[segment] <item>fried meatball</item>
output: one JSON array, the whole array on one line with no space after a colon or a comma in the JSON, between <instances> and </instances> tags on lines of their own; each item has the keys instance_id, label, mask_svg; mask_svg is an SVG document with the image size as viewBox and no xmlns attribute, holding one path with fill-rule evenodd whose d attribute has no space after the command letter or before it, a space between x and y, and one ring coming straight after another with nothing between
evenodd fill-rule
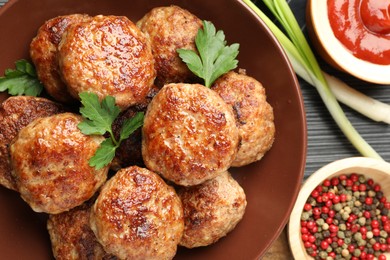
<instances>
[{"instance_id":1,"label":"fried meatball","mask_svg":"<svg viewBox=\"0 0 390 260\"><path fill-rule=\"evenodd\" d=\"M128 139L123 140L120 145L116 151L114 160L111 164L111 169L116 171L123 168L136 165L139 166L144 167L144 164L141 151L142 143L142 131L139 127L134 133L130 135ZM135 116L136 112L145 112L148 105L159 90L155 85L151 90L144 101L138 105L133 106L122 112L114 122L112 126L115 137L119 139L121 130L125 120L130 119Z\"/></svg>"},{"instance_id":2,"label":"fried meatball","mask_svg":"<svg viewBox=\"0 0 390 260\"><path fill-rule=\"evenodd\" d=\"M31 207L34 211L55 214L63 212L75 207L90 199L107 178L108 166L98 170L89 166L89 161L105 137L92 135L86 137L78 128L78 124L83 120L80 116L70 113L65 113L37 119L22 129L10 145L11 160L13 169L12 173L21 196Z\"/></svg>"},{"instance_id":3,"label":"fried meatball","mask_svg":"<svg viewBox=\"0 0 390 260\"><path fill-rule=\"evenodd\" d=\"M248 76L242 73L230 72L220 77L213 85L212 89L220 95L226 103L232 107L235 114L241 140L240 146L236 158L231 165L236 167L243 166L259 160L263 157L266 152L271 148L274 140L275 132L274 118L273 109L266 99L266 92L262 84L252 77Z\"/></svg>"},{"instance_id":4,"label":"fried meatball","mask_svg":"<svg viewBox=\"0 0 390 260\"><path fill-rule=\"evenodd\" d=\"M202 28L202 21L193 14L188 11L177 6L168 6L166 7L158 7L153 9L145 15L142 19L137 22L137 26L143 31L150 40L152 47L153 56L155 60L155 66L157 73L156 84L160 87L168 83L192 82L196 77L188 68L186 64L182 61L176 50L182 48L196 51L195 42L195 38L199 29Z\"/></svg>"},{"instance_id":5,"label":"fried meatball","mask_svg":"<svg viewBox=\"0 0 390 260\"><path fill-rule=\"evenodd\" d=\"M93 232L90 227L90 211L92 202L87 202L69 211L54 215L50 215L46 225L49 232L53 254L56 260L80 260L78 259L113 260L118 258L105 252L103 248L97 240Z\"/></svg>"},{"instance_id":6,"label":"fried meatball","mask_svg":"<svg viewBox=\"0 0 390 260\"><path fill-rule=\"evenodd\" d=\"M224 172L215 178L207 181L202 184L196 186L179 188L178 193L183 205L185 226L183 236L179 245L191 248L210 245L226 235L233 230L243 217L247 203L245 194L242 188L231 176L228 172Z\"/></svg>"},{"instance_id":7,"label":"fried meatball","mask_svg":"<svg viewBox=\"0 0 390 260\"><path fill-rule=\"evenodd\" d=\"M39 29L36 36L32 41L30 45L30 56L36 68L38 77L43 84L48 94L52 96L56 100L62 102L70 103L75 100L69 93L66 86L62 80L59 72L59 68L57 59L58 45L65 30L72 24L90 19L89 15L79 14L73 14L71 15L59 16L46 21Z\"/></svg>"},{"instance_id":8,"label":"fried meatball","mask_svg":"<svg viewBox=\"0 0 390 260\"><path fill-rule=\"evenodd\" d=\"M180 84L166 84L158 93L149 105L144 119L143 132L142 155L147 168L162 175L163 177L180 185L187 186L199 184L227 170L236 156L239 140L238 131L232 110L217 93L199 84Z\"/></svg>"},{"instance_id":9,"label":"fried meatball","mask_svg":"<svg viewBox=\"0 0 390 260\"><path fill-rule=\"evenodd\" d=\"M37 118L48 116L63 112L63 107L60 105L47 99L43 98L24 96L17 96L13 97L10 97L0 105L0 184L10 189L16 190L16 184L11 174L11 167L9 147L10 143L17 135L20 130L31 122Z\"/></svg>"},{"instance_id":10,"label":"fried meatball","mask_svg":"<svg viewBox=\"0 0 390 260\"><path fill-rule=\"evenodd\" d=\"M132 167L124 168L117 172L103 187L92 209L90 223L93 230L98 240L103 246L106 251L117 256L122 259L172 259L176 252L178 244L183 233L184 226L183 213L181 203L174 189L166 184L158 175L144 168L133 166Z\"/></svg>"},{"instance_id":11,"label":"fried meatball","mask_svg":"<svg viewBox=\"0 0 390 260\"><path fill-rule=\"evenodd\" d=\"M154 82L155 76L154 62L149 42L144 35L128 18L121 16L105 16L99 15L86 22L78 23L70 26L63 36L58 48L58 56L60 71L63 79L67 85L70 93L77 99L80 92L95 92L102 100L107 94L116 98L116 104L123 110L144 100Z\"/></svg>"}]
</instances>

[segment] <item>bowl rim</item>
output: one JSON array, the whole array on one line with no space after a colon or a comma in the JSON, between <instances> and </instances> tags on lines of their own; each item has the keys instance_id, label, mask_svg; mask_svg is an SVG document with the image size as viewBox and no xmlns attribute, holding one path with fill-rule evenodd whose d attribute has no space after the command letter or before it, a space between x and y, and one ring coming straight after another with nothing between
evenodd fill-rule
<instances>
[{"instance_id":1,"label":"bowl rim","mask_svg":"<svg viewBox=\"0 0 390 260\"><path fill-rule=\"evenodd\" d=\"M340 68L345 71L356 77L366 81L378 84L390 84L390 65L382 65L369 62L360 59L356 57L335 37L328 18L328 8L327 1L308 0L308 10L310 22L314 33L318 41L318 42L329 57Z\"/></svg>"},{"instance_id":2,"label":"bowl rim","mask_svg":"<svg viewBox=\"0 0 390 260\"><path fill-rule=\"evenodd\" d=\"M290 249L294 259L307 259L308 256L305 249L304 249L300 231L300 218L304 205L313 189L320 184L326 179L343 173L348 174L354 173L363 174L373 170L381 173L390 177L390 163L376 158L360 157L349 157L332 162L322 167L313 173L303 184L297 198L296 202L289 219L288 228L288 238ZM386 255L390 255L390 253L386 253Z\"/></svg>"}]
</instances>

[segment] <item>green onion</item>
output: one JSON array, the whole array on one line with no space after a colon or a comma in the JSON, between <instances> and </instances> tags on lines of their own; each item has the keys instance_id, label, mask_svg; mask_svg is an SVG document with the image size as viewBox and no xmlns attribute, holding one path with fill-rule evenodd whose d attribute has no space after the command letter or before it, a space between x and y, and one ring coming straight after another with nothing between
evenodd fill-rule
<instances>
[{"instance_id":1,"label":"green onion","mask_svg":"<svg viewBox=\"0 0 390 260\"><path fill-rule=\"evenodd\" d=\"M242 0L251 9L261 18L273 33L278 40L285 51L296 73L309 83L315 87L323 101L336 123L347 138L363 156L382 159L380 155L364 140L352 125L344 113L332 91L340 82L323 73L319 66L317 61L288 4L285 0L263 0L263 1L283 27L288 35L289 39L251 0ZM347 88L347 95L356 94L356 91ZM329 84L331 81L333 85L331 90ZM360 110L371 110L371 107ZM345 83L344 90L340 92L345 94ZM388 115L383 117L388 119ZM362 95L356 95L361 98Z\"/></svg>"}]
</instances>

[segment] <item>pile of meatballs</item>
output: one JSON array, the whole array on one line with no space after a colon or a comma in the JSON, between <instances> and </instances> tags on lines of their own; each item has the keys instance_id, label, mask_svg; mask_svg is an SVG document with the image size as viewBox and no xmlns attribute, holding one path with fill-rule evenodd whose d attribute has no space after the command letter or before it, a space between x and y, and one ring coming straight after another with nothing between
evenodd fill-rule
<instances>
[{"instance_id":1,"label":"pile of meatballs","mask_svg":"<svg viewBox=\"0 0 390 260\"><path fill-rule=\"evenodd\" d=\"M65 15L50 19L41 26L30 45L30 55L49 98L20 96L10 97L0 105L0 183L7 188L17 191L34 211L49 214L47 225L55 259L171 259L175 256L178 245L190 248L210 245L229 233L243 217L247 203L244 191L228 172L230 167L240 167L258 161L272 146L275 130L272 106L267 103L265 90L261 83L246 74L244 69L229 72L218 78L211 88L205 88L176 53L179 48L196 50L194 39L203 22L192 13L177 6L165 6L152 9L136 23L123 16L91 16L84 14ZM114 97L121 113L113 125L114 134L118 135L124 120L132 117L139 111L145 111L144 125L120 146L112 163L98 170L88 164L103 140L103 136L82 134L77 126L83 119L74 108L79 105L78 100L80 92L94 92L101 100L109 95Z\"/></svg>"}]
</instances>

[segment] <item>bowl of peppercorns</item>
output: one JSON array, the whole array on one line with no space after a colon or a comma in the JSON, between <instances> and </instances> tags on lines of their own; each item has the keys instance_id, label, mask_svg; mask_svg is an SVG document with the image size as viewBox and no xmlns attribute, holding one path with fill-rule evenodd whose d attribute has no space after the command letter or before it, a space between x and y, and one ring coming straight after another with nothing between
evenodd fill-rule
<instances>
[{"instance_id":1,"label":"bowl of peppercorns","mask_svg":"<svg viewBox=\"0 0 390 260\"><path fill-rule=\"evenodd\" d=\"M333 162L321 168L310 176L303 185L298 196L289 220L288 235L291 251L295 259L390 259L390 163L377 159L358 157L352 157Z\"/></svg>"}]
</instances>

